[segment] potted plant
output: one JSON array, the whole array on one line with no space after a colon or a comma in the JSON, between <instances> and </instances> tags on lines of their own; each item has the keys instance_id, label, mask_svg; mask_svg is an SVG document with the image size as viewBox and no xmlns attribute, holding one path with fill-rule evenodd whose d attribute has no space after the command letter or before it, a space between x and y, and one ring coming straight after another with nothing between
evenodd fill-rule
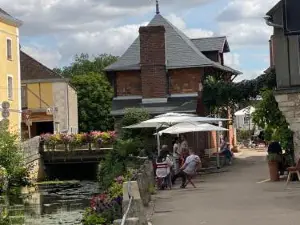
<instances>
[{"instance_id":1,"label":"potted plant","mask_svg":"<svg viewBox=\"0 0 300 225\"><path fill-rule=\"evenodd\" d=\"M271 181L279 181L279 164L280 160L281 160L279 155L275 153L269 153L267 157L269 170L270 178Z\"/></svg>"}]
</instances>

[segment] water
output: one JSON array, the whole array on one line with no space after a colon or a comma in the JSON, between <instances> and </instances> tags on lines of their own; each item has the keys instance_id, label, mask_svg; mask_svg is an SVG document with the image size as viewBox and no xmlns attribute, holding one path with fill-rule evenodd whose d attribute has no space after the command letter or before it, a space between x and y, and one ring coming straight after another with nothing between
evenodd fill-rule
<instances>
[{"instance_id":1,"label":"water","mask_svg":"<svg viewBox=\"0 0 300 225\"><path fill-rule=\"evenodd\" d=\"M85 209L89 206L91 197L94 195L99 193L99 188L97 182L85 181L80 182L72 182L64 184L56 184L40 185L36 191L30 194L23 194L22 196L12 197L3 196L1 200L0 205L8 210L11 223L9 224L21 224L40 225L73 224L71 225L81 224L82 217Z\"/></svg>"}]
</instances>

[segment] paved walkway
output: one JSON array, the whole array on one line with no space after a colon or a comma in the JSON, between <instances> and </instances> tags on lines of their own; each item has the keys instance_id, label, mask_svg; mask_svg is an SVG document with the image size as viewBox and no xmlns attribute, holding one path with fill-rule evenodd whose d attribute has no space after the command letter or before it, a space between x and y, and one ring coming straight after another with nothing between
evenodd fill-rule
<instances>
[{"instance_id":1,"label":"paved walkway","mask_svg":"<svg viewBox=\"0 0 300 225\"><path fill-rule=\"evenodd\" d=\"M153 225L180 225L184 224L195 225L289 225L298 225L300 220L300 182L291 183L287 189L284 182L271 183L265 181L268 177L268 171L267 164L265 160L265 153L261 153L254 151L244 151L236 160L233 166L229 167L227 172L206 175L196 179L197 185L196 190L189 186L185 189L180 189L176 186L173 190L160 192L156 197L155 210L152 221Z\"/></svg>"}]
</instances>

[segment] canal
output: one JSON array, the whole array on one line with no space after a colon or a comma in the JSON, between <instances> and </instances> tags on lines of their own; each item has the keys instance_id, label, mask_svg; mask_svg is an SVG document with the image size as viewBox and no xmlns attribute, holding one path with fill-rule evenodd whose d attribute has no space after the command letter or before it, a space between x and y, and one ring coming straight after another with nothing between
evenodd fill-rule
<instances>
[{"instance_id":1,"label":"canal","mask_svg":"<svg viewBox=\"0 0 300 225\"><path fill-rule=\"evenodd\" d=\"M70 181L65 183L61 182L53 183L49 182L38 186L34 192L28 193L26 189L20 196L1 196L0 203L1 213L8 214L11 222L7 224L22 224L39 225L43 224L47 225L66 224L82 224L81 222L84 211L89 205L91 197L99 193L99 188L97 182L89 181Z\"/></svg>"}]
</instances>

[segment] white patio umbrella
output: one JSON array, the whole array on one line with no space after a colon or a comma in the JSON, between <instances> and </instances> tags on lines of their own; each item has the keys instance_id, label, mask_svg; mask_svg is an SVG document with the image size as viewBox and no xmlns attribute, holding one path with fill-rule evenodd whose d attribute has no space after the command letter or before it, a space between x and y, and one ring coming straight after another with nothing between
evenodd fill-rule
<instances>
[{"instance_id":1,"label":"white patio umbrella","mask_svg":"<svg viewBox=\"0 0 300 225\"><path fill-rule=\"evenodd\" d=\"M177 116L198 116L194 114L182 113L169 112L169 113L162 114L154 117L157 117L155 118L162 117Z\"/></svg>"},{"instance_id":2,"label":"white patio umbrella","mask_svg":"<svg viewBox=\"0 0 300 225\"><path fill-rule=\"evenodd\" d=\"M166 134L179 134L184 133L199 132L218 131L216 132L223 131L227 131L228 129L219 126L215 126L210 124L204 123L206 124L201 123L193 122L190 123L186 122L184 123L180 123L166 129L159 132L158 133L159 135ZM217 155L217 166L219 169L220 165L219 154L218 154ZM219 148L218 144L218 140L217 143L217 153L218 153L218 147Z\"/></svg>"},{"instance_id":3,"label":"white patio umbrella","mask_svg":"<svg viewBox=\"0 0 300 225\"><path fill-rule=\"evenodd\" d=\"M170 127L166 129L159 132L158 131L159 135L166 134L177 134L194 132L198 132L215 131L227 131L228 129L222 127L211 125L213 124L193 122L189 123L190 122L183 122L185 123L180 123Z\"/></svg>"},{"instance_id":4,"label":"white patio umbrella","mask_svg":"<svg viewBox=\"0 0 300 225\"><path fill-rule=\"evenodd\" d=\"M160 116L141 122L141 123L129 126L123 128L127 129L146 128L156 128L156 131L160 128L164 126L171 126L179 123L188 122L195 122L210 123L223 121L227 121L228 119L219 118L199 117L194 115L190 116L183 115L177 114L179 115L172 114L175 116L166 116L166 113L165 116ZM157 134L157 139L158 151L160 151L160 143L159 134Z\"/></svg>"}]
</instances>

